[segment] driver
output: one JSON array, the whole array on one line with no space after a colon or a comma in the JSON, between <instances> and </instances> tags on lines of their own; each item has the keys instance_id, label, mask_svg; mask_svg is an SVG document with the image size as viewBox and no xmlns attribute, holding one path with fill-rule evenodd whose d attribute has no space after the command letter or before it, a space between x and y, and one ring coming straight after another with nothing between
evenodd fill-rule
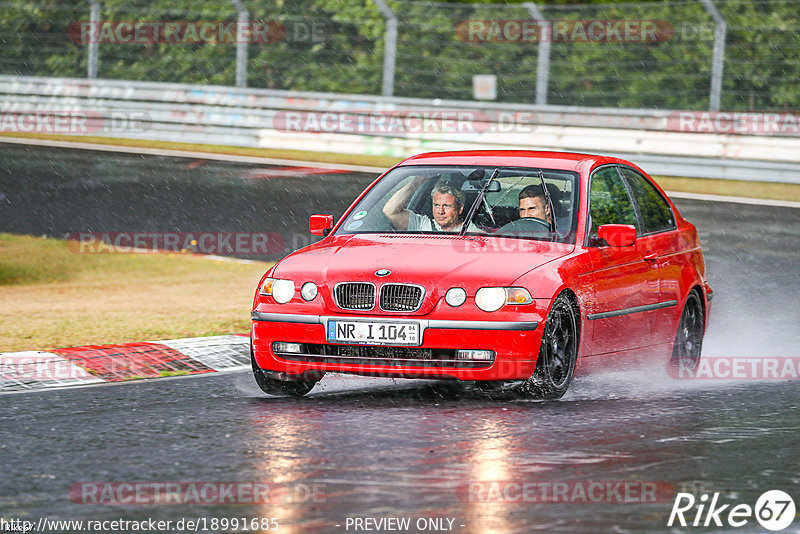
<instances>
[{"instance_id":1,"label":"driver","mask_svg":"<svg viewBox=\"0 0 800 534\"><path fill-rule=\"evenodd\" d=\"M550 223L550 211L545 198L544 192L540 186L536 185L528 185L519 192L519 212L520 218L535 218Z\"/></svg>"},{"instance_id":2,"label":"driver","mask_svg":"<svg viewBox=\"0 0 800 534\"><path fill-rule=\"evenodd\" d=\"M408 201L415 191L424 183L434 176L426 175L417 177L408 184L397 191L384 206L383 213L397 230L420 231L435 231L456 232L461 230L463 223L460 218L464 208L465 197L463 192L443 183L436 184L431 192L433 220L424 215L419 214L404 208ZM482 232L479 228L471 222L466 229L470 232Z\"/></svg>"}]
</instances>

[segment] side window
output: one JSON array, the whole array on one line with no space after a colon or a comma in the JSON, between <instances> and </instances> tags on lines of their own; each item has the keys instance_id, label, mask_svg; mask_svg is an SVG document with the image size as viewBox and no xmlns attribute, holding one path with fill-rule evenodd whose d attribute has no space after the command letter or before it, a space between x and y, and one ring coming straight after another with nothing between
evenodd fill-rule
<instances>
[{"instance_id":1,"label":"side window","mask_svg":"<svg viewBox=\"0 0 800 534\"><path fill-rule=\"evenodd\" d=\"M639 229L633 205L616 167L612 166L599 168L592 176L591 181L589 203L589 212L591 224L589 234L589 244L596 238L599 226L606 224L625 224L632 225Z\"/></svg>"},{"instance_id":2,"label":"side window","mask_svg":"<svg viewBox=\"0 0 800 534\"><path fill-rule=\"evenodd\" d=\"M643 224L643 233L651 233L673 229L676 227L673 214L667 202L658 191L645 177L631 169L622 167L621 171L625 177L631 189L639 209Z\"/></svg>"}]
</instances>

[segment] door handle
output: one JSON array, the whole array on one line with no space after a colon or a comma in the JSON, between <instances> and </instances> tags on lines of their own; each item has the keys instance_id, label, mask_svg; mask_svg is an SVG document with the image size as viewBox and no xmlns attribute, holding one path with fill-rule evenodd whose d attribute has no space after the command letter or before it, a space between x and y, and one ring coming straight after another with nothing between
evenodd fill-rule
<instances>
[{"instance_id":1,"label":"door handle","mask_svg":"<svg viewBox=\"0 0 800 534\"><path fill-rule=\"evenodd\" d=\"M655 262L659 256L655 253L649 253L644 256L644 260L648 262Z\"/></svg>"}]
</instances>

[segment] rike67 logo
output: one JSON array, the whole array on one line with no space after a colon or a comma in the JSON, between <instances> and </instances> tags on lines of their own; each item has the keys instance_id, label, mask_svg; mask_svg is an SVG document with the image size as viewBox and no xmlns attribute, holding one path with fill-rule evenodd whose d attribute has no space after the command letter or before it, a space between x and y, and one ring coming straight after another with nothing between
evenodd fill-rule
<instances>
[{"instance_id":1,"label":"rike67 logo","mask_svg":"<svg viewBox=\"0 0 800 534\"><path fill-rule=\"evenodd\" d=\"M726 526L735 528L745 526L750 520L754 519L765 529L772 531L782 531L791 525L795 517L796 509L794 501L790 495L780 490L770 490L760 496L753 507L747 504L723 504L719 503L720 493L716 492L710 497L705 492L698 497L690 493L677 493L668 521L666 526L721 527Z\"/></svg>"}]
</instances>

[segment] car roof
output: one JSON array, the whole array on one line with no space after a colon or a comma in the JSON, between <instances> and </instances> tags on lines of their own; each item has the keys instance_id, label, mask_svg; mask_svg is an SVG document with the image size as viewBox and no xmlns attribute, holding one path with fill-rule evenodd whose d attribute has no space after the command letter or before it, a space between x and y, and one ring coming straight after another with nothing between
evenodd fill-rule
<instances>
[{"instance_id":1,"label":"car roof","mask_svg":"<svg viewBox=\"0 0 800 534\"><path fill-rule=\"evenodd\" d=\"M397 165L492 165L560 169L574 171L578 171L588 163L590 168L597 165L607 163L619 163L632 165L627 161L612 157L580 153L547 151L505 150L473 150L467 151L432 152L411 156Z\"/></svg>"}]
</instances>

